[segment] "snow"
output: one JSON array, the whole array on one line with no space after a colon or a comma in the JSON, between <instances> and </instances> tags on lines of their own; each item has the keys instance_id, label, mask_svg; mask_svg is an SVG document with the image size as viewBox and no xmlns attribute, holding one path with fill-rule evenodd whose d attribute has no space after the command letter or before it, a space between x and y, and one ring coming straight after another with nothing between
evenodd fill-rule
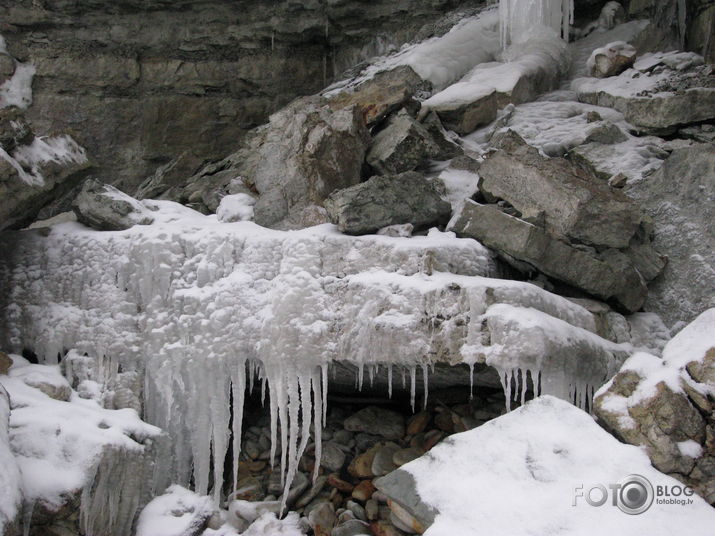
<instances>
[{"instance_id":1,"label":"snow","mask_svg":"<svg viewBox=\"0 0 715 536\"><path fill-rule=\"evenodd\" d=\"M178 485L171 485L163 495L154 498L142 511L137 521L136 536L190 536L196 534L214 512L215 508L210 497L198 495Z\"/></svg>"},{"instance_id":2,"label":"snow","mask_svg":"<svg viewBox=\"0 0 715 536\"><path fill-rule=\"evenodd\" d=\"M703 452L702 446L696 442L692 440L688 440L681 442L677 443L678 448L680 452L683 456L687 456L696 459L702 456Z\"/></svg>"},{"instance_id":3,"label":"snow","mask_svg":"<svg viewBox=\"0 0 715 536\"><path fill-rule=\"evenodd\" d=\"M328 96L344 90L353 88L380 72L389 70L402 65L410 66L421 78L432 83L435 91L439 91L458 80L477 64L492 61L500 50L498 27L499 22L497 9L487 8L476 16L467 18L459 22L445 35L429 39L416 44L405 46L398 52L389 56L375 59L359 76L353 79L341 81L326 89L324 94Z\"/></svg>"},{"instance_id":4,"label":"snow","mask_svg":"<svg viewBox=\"0 0 715 536\"><path fill-rule=\"evenodd\" d=\"M444 185L446 194L445 198L452 206L452 210L453 214L458 214L463 206L466 199L470 198L478 192L479 174L470 171L448 168L439 174L437 180L441 181Z\"/></svg>"},{"instance_id":5,"label":"snow","mask_svg":"<svg viewBox=\"0 0 715 536\"><path fill-rule=\"evenodd\" d=\"M538 85L537 80L552 79L555 83L561 74L567 71L569 66L566 43L551 33L532 30L529 34L529 38L514 44L502 53L503 62L481 62L477 64L458 81L423 102L421 114L425 114L429 110L444 110L455 109L464 104L476 101L496 91L501 94L508 95L516 102L523 101L527 96L517 94L517 89L525 84L524 80L530 80L534 85Z\"/></svg>"},{"instance_id":6,"label":"snow","mask_svg":"<svg viewBox=\"0 0 715 536\"><path fill-rule=\"evenodd\" d=\"M250 221L253 219L254 211L253 207L256 202L256 198L250 195L243 193L226 195L221 200L216 212L217 217L219 221L227 223L241 221Z\"/></svg>"},{"instance_id":7,"label":"snow","mask_svg":"<svg viewBox=\"0 0 715 536\"><path fill-rule=\"evenodd\" d=\"M35 67L30 63L22 63L14 59L15 69L13 75L0 86L0 108L11 106L15 106L19 108L26 108L32 104L32 80L36 72ZM0 34L0 54L9 55L4 38Z\"/></svg>"},{"instance_id":8,"label":"snow","mask_svg":"<svg viewBox=\"0 0 715 536\"><path fill-rule=\"evenodd\" d=\"M9 426L10 404L9 396L2 385L5 381L5 377L0 377L0 491L0 533L5 534L7 526L19 515L22 498L21 475L16 461L10 449Z\"/></svg>"},{"instance_id":9,"label":"snow","mask_svg":"<svg viewBox=\"0 0 715 536\"><path fill-rule=\"evenodd\" d=\"M80 491L94 488L91 497L82 496L82 511L84 527L98 527L93 522L102 517L103 513L93 510L92 504L112 503L117 512L121 508L116 494L121 491L125 495L121 500L130 505L139 500L140 489L135 489L137 496L132 498L115 473L111 489L102 489L99 483L103 478L100 467L109 463L104 457L110 452L123 463L122 471L130 478L131 466L117 453L130 453L130 457L141 458L145 451L144 440L157 437L162 432L157 428L142 422L134 410L105 410L94 401L81 398L72 391L69 401L54 400L36 386L68 386L57 366L33 365L20 356L12 355L13 363L8 376L1 379L10 396L13 404L10 416L10 444L21 473L20 488L28 505L40 502L52 510L63 505L69 496ZM131 519L122 519L121 523L131 523ZM115 534L125 534L120 529Z\"/></svg>"},{"instance_id":10,"label":"snow","mask_svg":"<svg viewBox=\"0 0 715 536\"><path fill-rule=\"evenodd\" d=\"M615 484L632 474L642 475L654 485L681 485L678 481L655 470L644 452L639 448L621 443L596 424L588 414L556 398L545 396L532 401L515 411L493 420L473 430L452 436L434 448L426 455L401 467L415 477L417 493L422 501L439 512L433 525L427 529L424 536L451 536L455 534L508 534L512 536L567 534L571 536L594 534L594 526L602 534L665 536L682 532L684 525L691 536L710 536L715 520L715 512L702 498L693 495L691 505L662 505L654 502L648 511L640 515L627 515L609 501L601 507L589 506L581 496L573 506L577 486L586 492L593 486Z\"/></svg>"}]
</instances>

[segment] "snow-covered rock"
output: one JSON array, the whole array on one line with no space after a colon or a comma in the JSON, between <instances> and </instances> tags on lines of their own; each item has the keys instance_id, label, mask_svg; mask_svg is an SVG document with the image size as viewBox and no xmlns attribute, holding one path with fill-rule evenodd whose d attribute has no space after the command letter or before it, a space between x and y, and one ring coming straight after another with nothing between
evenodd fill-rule
<instances>
[{"instance_id":1,"label":"snow-covered rock","mask_svg":"<svg viewBox=\"0 0 715 536\"><path fill-rule=\"evenodd\" d=\"M153 217L148 209L135 199L110 185L101 182L95 179L88 179L83 185L72 205L73 209L78 221L90 227L100 230L110 231L123 230L136 225L147 225L153 221Z\"/></svg>"},{"instance_id":2,"label":"snow-covered rock","mask_svg":"<svg viewBox=\"0 0 715 536\"><path fill-rule=\"evenodd\" d=\"M688 483L710 503L715 503L715 453L711 439L715 433L715 338L715 309L708 309L681 331L664 347L662 359L646 353L637 353L626 361L618 374L599 390L594 401L595 412L600 421L618 437L629 443L644 447L655 467Z\"/></svg>"},{"instance_id":3,"label":"snow-covered rock","mask_svg":"<svg viewBox=\"0 0 715 536\"><path fill-rule=\"evenodd\" d=\"M633 65L635 61L637 53L636 49L631 45L622 41L618 41L607 45L604 47L594 50L587 63L589 74L594 77L600 78L604 78L617 75Z\"/></svg>"},{"instance_id":4,"label":"snow-covered rock","mask_svg":"<svg viewBox=\"0 0 715 536\"><path fill-rule=\"evenodd\" d=\"M0 380L11 396L9 444L20 471L19 487L26 505L34 505L33 523L52 521L53 513L62 511L65 516L73 511L66 506L76 501L80 504L80 524L84 531L95 534L129 535L135 514L151 490L153 479L147 477L153 470L154 457L158 455L161 430L142 422L134 411L128 409L115 411L104 409L94 401L80 398L75 392L71 392L68 400L57 400L45 393L45 386L67 386L67 382L61 375L57 366L32 365L20 356L12 356L14 363L7 376ZM13 488L7 488L12 499Z\"/></svg>"},{"instance_id":5,"label":"snow-covered rock","mask_svg":"<svg viewBox=\"0 0 715 536\"><path fill-rule=\"evenodd\" d=\"M36 137L22 115L16 108L6 109L0 107L0 229L21 227L32 222L44 205L56 199L78 184L86 175L90 166L85 150L68 135L60 135L45 137Z\"/></svg>"},{"instance_id":6,"label":"snow-covered rock","mask_svg":"<svg viewBox=\"0 0 715 536\"><path fill-rule=\"evenodd\" d=\"M671 133L678 127L692 123L707 121L715 117L715 78L709 66L702 65L702 58L692 53L659 53L642 57L629 69L618 76L601 79L585 78L572 81L572 89L578 93L578 99L586 103L614 108L623 113L627 121L642 131L649 133Z\"/></svg>"},{"instance_id":7,"label":"snow-covered rock","mask_svg":"<svg viewBox=\"0 0 715 536\"><path fill-rule=\"evenodd\" d=\"M705 536L711 533L715 517L715 511L697 495L689 497L693 503L682 505L659 504L656 500L644 514L629 516L616 505L623 504L621 499L612 504L610 498L600 507L592 506L583 499L592 486L601 485L609 495L609 484L617 485L634 473L648 479L653 486L682 486L680 482L655 470L644 453L638 448L623 444L598 426L588 414L556 398L545 396L534 400L513 412L493 420L473 430L452 436L425 455L376 481L377 487L389 497L391 510L402 519L415 521L426 528L425 536L446 536L475 533L522 535L539 534L592 534L596 526L599 532L638 536L645 533L664 536L680 532L685 525L690 535ZM602 497L593 492L593 500ZM655 498L651 489L649 497Z\"/></svg>"}]
</instances>

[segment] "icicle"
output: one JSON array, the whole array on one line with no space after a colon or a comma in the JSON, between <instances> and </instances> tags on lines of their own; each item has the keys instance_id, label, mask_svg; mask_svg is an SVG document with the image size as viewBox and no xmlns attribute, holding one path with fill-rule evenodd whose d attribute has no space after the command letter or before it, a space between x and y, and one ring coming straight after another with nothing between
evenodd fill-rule
<instances>
[{"instance_id":1,"label":"icicle","mask_svg":"<svg viewBox=\"0 0 715 536\"><path fill-rule=\"evenodd\" d=\"M410 369L410 395L411 407L414 414L415 409L415 405L416 377L416 367L412 366Z\"/></svg>"},{"instance_id":2,"label":"icicle","mask_svg":"<svg viewBox=\"0 0 715 536\"><path fill-rule=\"evenodd\" d=\"M362 391L362 389L364 378L364 365L361 361L358 367L358 382L357 387L358 391Z\"/></svg>"},{"instance_id":3,"label":"icicle","mask_svg":"<svg viewBox=\"0 0 715 536\"><path fill-rule=\"evenodd\" d=\"M271 396L269 399L270 423L270 437L271 441L270 456L270 465L273 469L275 465L275 458L277 446L277 435L278 413L278 396Z\"/></svg>"},{"instance_id":4,"label":"icicle","mask_svg":"<svg viewBox=\"0 0 715 536\"><path fill-rule=\"evenodd\" d=\"M315 442L315 462L313 474L313 483L318 478L322 453L322 439L323 417L323 399L322 376L322 369L325 367L319 367L314 373L311 379L311 386L314 400L313 409L314 440Z\"/></svg>"},{"instance_id":5,"label":"icicle","mask_svg":"<svg viewBox=\"0 0 715 536\"><path fill-rule=\"evenodd\" d=\"M387 380L388 386L388 398L391 399L392 397L392 393L393 385L392 387L393 379L393 372L392 363L388 364Z\"/></svg>"},{"instance_id":6,"label":"icicle","mask_svg":"<svg viewBox=\"0 0 715 536\"><path fill-rule=\"evenodd\" d=\"M474 363L469 363L469 367L470 385L470 395L468 399L473 400L474 375Z\"/></svg>"},{"instance_id":7,"label":"icicle","mask_svg":"<svg viewBox=\"0 0 715 536\"><path fill-rule=\"evenodd\" d=\"M402 388L403 390L406 389L406 369L403 365L403 367L401 367L402 375Z\"/></svg>"},{"instance_id":8,"label":"icicle","mask_svg":"<svg viewBox=\"0 0 715 536\"><path fill-rule=\"evenodd\" d=\"M237 487L238 478L239 456L241 447L242 431L242 425L246 384L245 376L246 368L246 363L240 360L235 367L231 369L232 373L232 381L233 415L232 428L233 440L232 444L233 456L233 490L235 491ZM253 376L254 366L251 362L248 367L251 386L253 382Z\"/></svg>"},{"instance_id":9,"label":"icicle","mask_svg":"<svg viewBox=\"0 0 715 536\"><path fill-rule=\"evenodd\" d=\"M328 365L324 363L321 367L322 384L321 388L322 394L322 421L319 425L324 428L327 423L327 404L328 382Z\"/></svg>"},{"instance_id":10,"label":"icicle","mask_svg":"<svg viewBox=\"0 0 715 536\"><path fill-rule=\"evenodd\" d=\"M524 405L525 401L528 382L528 378L529 370L527 369L521 369L521 379L522 383L521 388L521 396L520 405Z\"/></svg>"},{"instance_id":11,"label":"icicle","mask_svg":"<svg viewBox=\"0 0 715 536\"><path fill-rule=\"evenodd\" d=\"M256 364L253 362L249 362L248 367L249 374L248 377L249 395L252 395L253 391L253 387L255 379L255 374Z\"/></svg>"},{"instance_id":12,"label":"icicle","mask_svg":"<svg viewBox=\"0 0 715 536\"><path fill-rule=\"evenodd\" d=\"M377 367L376 365L371 365L369 369L369 375L370 387L372 388L374 384L374 378L376 373Z\"/></svg>"},{"instance_id":13,"label":"icicle","mask_svg":"<svg viewBox=\"0 0 715 536\"><path fill-rule=\"evenodd\" d=\"M427 410L428 394L428 385L429 381L428 376L428 366L423 364L422 366L423 378L424 396L423 409Z\"/></svg>"}]
</instances>

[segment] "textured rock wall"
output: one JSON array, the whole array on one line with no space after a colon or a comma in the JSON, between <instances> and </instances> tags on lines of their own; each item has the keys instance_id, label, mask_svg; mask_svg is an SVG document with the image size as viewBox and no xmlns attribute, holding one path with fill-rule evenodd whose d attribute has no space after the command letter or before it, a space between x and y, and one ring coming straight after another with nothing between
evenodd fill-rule
<instances>
[{"instance_id":1,"label":"textured rock wall","mask_svg":"<svg viewBox=\"0 0 715 536\"><path fill-rule=\"evenodd\" d=\"M0 0L3 21L0 28L11 54L22 61L32 61L38 69L33 85L34 103L27 116L40 135L52 131L70 132L99 164L99 176L131 192L160 165L174 163L170 174L178 179L190 176L204 159L221 158L236 149L236 139L294 97L314 93L344 69L386 48L409 40L422 26L454 8L483 2L460 0L390 0L368 1L315 0L299 2L208 0L199 2L184 0L75 1Z\"/></svg>"}]
</instances>

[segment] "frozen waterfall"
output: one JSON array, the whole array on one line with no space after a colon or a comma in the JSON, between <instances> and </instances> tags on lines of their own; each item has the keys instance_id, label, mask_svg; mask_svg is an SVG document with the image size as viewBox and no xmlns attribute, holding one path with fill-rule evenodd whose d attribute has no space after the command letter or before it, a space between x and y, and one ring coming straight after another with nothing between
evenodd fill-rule
<instances>
[{"instance_id":1,"label":"frozen waterfall","mask_svg":"<svg viewBox=\"0 0 715 536\"><path fill-rule=\"evenodd\" d=\"M522 42L529 38L536 31L540 28L549 28L568 41L570 26L573 22L574 12L574 0L499 0L499 10L502 48L506 48L510 44Z\"/></svg>"},{"instance_id":2,"label":"frozen waterfall","mask_svg":"<svg viewBox=\"0 0 715 536\"><path fill-rule=\"evenodd\" d=\"M100 359L104 378L130 369L145 372L145 419L170 433L174 455L162 458L160 471L179 484L193 483L197 492L222 497L225 457L232 451L235 486L245 392L257 381L262 383L270 409L273 452L281 463L287 491L312 430L317 447L325 417L328 365L337 360L349 361L372 376L376 366L408 373L414 401L417 368L421 368L425 384L430 364L482 363L497 368L508 392L527 389L518 378L539 378L537 389L584 404L591 391L615 372L628 349L598 337L594 316L579 305L527 283L494 279L491 254L477 242L434 230L424 237L345 236L328 225L294 232L271 231L248 222L224 224L173 202L144 202L155 210L156 223L119 232L95 232L75 223L58 224L49 232L6 233L0 246L9 254L0 260L0 284L11 291L0 297L0 313L5 324L3 347L16 351L31 347L45 363L53 363L70 348Z\"/></svg>"}]
</instances>

